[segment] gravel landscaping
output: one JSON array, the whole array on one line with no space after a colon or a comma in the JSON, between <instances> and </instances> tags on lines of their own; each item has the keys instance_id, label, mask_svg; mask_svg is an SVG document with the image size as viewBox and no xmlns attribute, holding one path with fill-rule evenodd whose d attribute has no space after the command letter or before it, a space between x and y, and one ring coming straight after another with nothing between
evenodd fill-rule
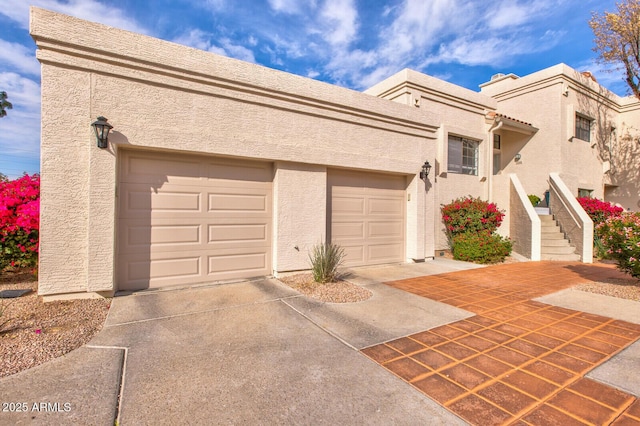
<instances>
[{"instance_id":1,"label":"gravel landscaping","mask_svg":"<svg viewBox=\"0 0 640 426\"><path fill-rule=\"evenodd\" d=\"M0 298L0 367L0 378L38 365L63 355L87 343L102 328L109 309L110 299L87 299L68 301L58 301L43 303L42 297L37 296L37 282L30 273L0 273L0 290L30 289L31 292L18 298Z\"/></svg>"},{"instance_id":2,"label":"gravel landscaping","mask_svg":"<svg viewBox=\"0 0 640 426\"><path fill-rule=\"evenodd\" d=\"M309 273L303 273L279 278L280 281L303 294L307 296L324 302L333 303L350 303L363 301L369 299L373 294L367 289L344 280L323 284L318 283L313 280L313 275Z\"/></svg>"}]
</instances>

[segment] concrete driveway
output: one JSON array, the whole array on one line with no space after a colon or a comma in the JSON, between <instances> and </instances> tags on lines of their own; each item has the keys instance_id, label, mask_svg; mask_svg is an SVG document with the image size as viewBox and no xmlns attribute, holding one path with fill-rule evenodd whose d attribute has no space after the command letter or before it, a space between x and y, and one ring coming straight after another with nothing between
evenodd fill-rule
<instances>
[{"instance_id":1,"label":"concrete driveway","mask_svg":"<svg viewBox=\"0 0 640 426\"><path fill-rule=\"evenodd\" d=\"M89 344L49 363L0 380L0 401L19 403L25 412L0 411L0 423L83 424L166 424L466 424L460 419L360 353L358 349L439 325L470 317L469 312L385 286L371 277L377 273L371 269L354 278L375 294L368 301L351 304L319 303L300 295L277 281L268 279L213 286L140 293L115 298L104 328ZM411 269L396 266L399 276L423 275L433 268L434 273L460 268L457 264L443 262Z\"/></svg>"}]
</instances>

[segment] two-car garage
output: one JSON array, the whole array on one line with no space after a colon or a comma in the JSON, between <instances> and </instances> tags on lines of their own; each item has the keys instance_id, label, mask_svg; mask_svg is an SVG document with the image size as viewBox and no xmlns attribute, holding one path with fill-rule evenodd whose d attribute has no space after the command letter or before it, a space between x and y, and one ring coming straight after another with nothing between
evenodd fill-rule
<instances>
[{"instance_id":1,"label":"two-car garage","mask_svg":"<svg viewBox=\"0 0 640 426\"><path fill-rule=\"evenodd\" d=\"M117 253L117 277L119 290L130 290L192 284L269 275L283 269L273 264L274 180L274 163L205 156L131 150L122 150L120 157L118 192ZM328 169L327 174L327 235L331 241L344 247L347 254L345 265L356 266L405 261L406 176ZM277 232L298 232L281 225Z\"/></svg>"}]
</instances>

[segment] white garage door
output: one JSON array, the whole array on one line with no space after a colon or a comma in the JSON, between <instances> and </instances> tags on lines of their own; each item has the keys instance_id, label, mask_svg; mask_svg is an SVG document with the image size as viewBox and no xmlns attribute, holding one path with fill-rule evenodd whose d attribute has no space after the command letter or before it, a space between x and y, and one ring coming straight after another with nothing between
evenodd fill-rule
<instances>
[{"instance_id":1,"label":"white garage door","mask_svg":"<svg viewBox=\"0 0 640 426\"><path fill-rule=\"evenodd\" d=\"M271 271L271 250L272 168L271 164L198 156L130 151L125 151L121 157L118 193L119 205L118 228L118 288L131 290L269 275Z\"/></svg>"},{"instance_id":2,"label":"white garage door","mask_svg":"<svg viewBox=\"0 0 640 426\"><path fill-rule=\"evenodd\" d=\"M344 266L357 266L399 262L405 262L405 194L406 182L405 177L400 176L331 170L328 174L328 197L330 216L329 237L331 242L338 244L344 248L346 254Z\"/></svg>"}]
</instances>

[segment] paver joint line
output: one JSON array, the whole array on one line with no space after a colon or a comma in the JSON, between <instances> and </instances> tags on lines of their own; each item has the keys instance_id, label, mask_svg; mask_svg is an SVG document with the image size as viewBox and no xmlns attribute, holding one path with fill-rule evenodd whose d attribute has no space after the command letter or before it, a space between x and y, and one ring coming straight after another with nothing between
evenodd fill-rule
<instances>
[{"instance_id":1,"label":"paver joint line","mask_svg":"<svg viewBox=\"0 0 640 426\"><path fill-rule=\"evenodd\" d=\"M582 424L609 424L619 418L634 419L632 410L638 402L635 397L602 383L585 378L586 373L621 351L640 338L640 326L622 321L529 300L583 282L618 273L610 268L558 262L537 262L533 264L502 265L473 270L399 280L387 285L474 312L477 316L363 349L364 354L454 413L473 424L495 424L529 423L542 416L566 417ZM492 418L480 418L482 411ZM494 371L501 366L503 371Z\"/></svg>"}]
</instances>

